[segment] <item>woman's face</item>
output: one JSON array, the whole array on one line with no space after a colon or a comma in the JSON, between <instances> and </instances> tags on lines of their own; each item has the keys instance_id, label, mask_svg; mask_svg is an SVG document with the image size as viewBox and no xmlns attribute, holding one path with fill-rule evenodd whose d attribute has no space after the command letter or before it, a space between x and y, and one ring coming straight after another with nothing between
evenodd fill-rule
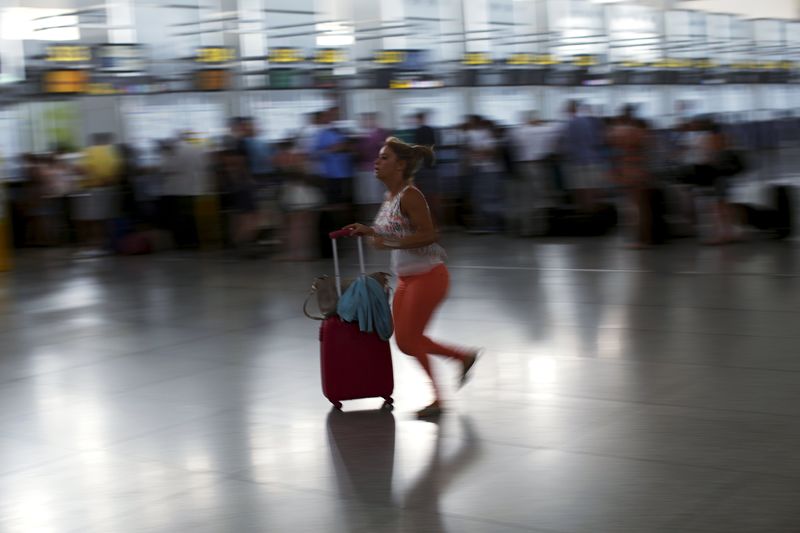
<instances>
[{"instance_id":1,"label":"woman's face","mask_svg":"<svg viewBox=\"0 0 800 533\"><path fill-rule=\"evenodd\" d=\"M388 179L398 174L402 175L402 171L404 163L398 159L395 153L387 146L383 146L380 151L374 165L375 174L378 179L385 182Z\"/></svg>"}]
</instances>

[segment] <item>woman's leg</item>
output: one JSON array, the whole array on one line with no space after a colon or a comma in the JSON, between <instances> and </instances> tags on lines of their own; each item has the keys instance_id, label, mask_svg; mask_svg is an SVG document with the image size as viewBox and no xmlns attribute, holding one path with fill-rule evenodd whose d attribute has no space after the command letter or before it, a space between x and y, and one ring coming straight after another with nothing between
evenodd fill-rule
<instances>
[{"instance_id":1,"label":"woman's leg","mask_svg":"<svg viewBox=\"0 0 800 533\"><path fill-rule=\"evenodd\" d=\"M449 275L445 267L442 265L425 274L401 278L394 296L393 311L396 341L401 351L416 358L430 378L433 386L436 402L440 399L439 391L430 366L429 354L445 356L463 363L470 351L446 346L432 340L423 333L433 313L445 297L449 284Z\"/></svg>"}]
</instances>

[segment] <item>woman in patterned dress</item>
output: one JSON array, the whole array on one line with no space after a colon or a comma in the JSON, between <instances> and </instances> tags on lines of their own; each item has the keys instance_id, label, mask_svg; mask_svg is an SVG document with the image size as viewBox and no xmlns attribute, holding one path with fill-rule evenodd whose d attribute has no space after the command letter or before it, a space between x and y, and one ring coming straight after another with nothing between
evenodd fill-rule
<instances>
[{"instance_id":1,"label":"woman in patterned dress","mask_svg":"<svg viewBox=\"0 0 800 533\"><path fill-rule=\"evenodd\" d=\"M396 342L401 351L416 358L431 380L434 398L432 403L416 414L423 419L439 416L443 409L440 391L431 369L429 355L439 355L458 361L461 367L459 385L463 385L480 351L466 348L447 346L434 341L425 335L425 330L434 312L446 296L449 284L449 274L445 265L446 253L438 243L438 235L425 197L413 184L414 175L423 163L433 164L434 154L431 147L408 144L392 136L384 142L374 166L376 176L388 189L384 202L372 226L353 224L346 226L354 235L370 236L374 247L381 250L390 250L392 270L398 279L392 306Z\"/></svg>"}]
</instances>

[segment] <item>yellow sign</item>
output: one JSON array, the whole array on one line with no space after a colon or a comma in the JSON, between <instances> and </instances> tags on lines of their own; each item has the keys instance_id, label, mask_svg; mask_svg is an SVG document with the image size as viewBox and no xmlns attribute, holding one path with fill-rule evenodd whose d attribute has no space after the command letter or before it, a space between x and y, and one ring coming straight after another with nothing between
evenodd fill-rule
<instances>
[{"instance_id":1,"label":"yellow sign","mask_svg":"<svg viewBox=\"0 0 800 533\"><path fill-rule=\"evenodd\" d=\"M776 61L762 61L757 63L757 68L764 70L776 70L782 68L780 62Z\"/></svg>"},{"instance_id":2,"label":"yellow sign","mask_svg":"<svg viewBox=\"0 0 800 533\"><path fill-rule=\"evenodd\" d=\"M315 63L324 64L334 64L341 63L346 61L346 54L342 49L322 49L317 51L315 58Z\"/></svg>"},{"instance_id":3,"label":"yellow sign","mask_svg":"<svg viewBox=\"0 0 800 533\"><path fill-rule=\"evenodd\" d=\"M701 69L706 69L713 68L717 66L716 62L709 59L704 58L702 59L696 59L692 60L691 67Z\"/></svg>"},{"instance_id":4,"label":"yellow sign","mask_svg":"<svg viewBox=\"0 0 800 533\"><path fill-rule=\"evenodd\" d=\"M664 58L653 62L652 61L651 66L655 67L673 69L685 69L689 68L702 69L707 69L719 67L719 63L711 59L707 58Z\"/></svg>"},{"instance_id":5,"label":"yellow sign","mask_svg":"<svg viewBox=\"0 0 800 533\"><path fill-rule=\"evenodd\" d=\"M652 66L662 68L672 69L673 68L689 68L695 65L694 60L690 59L672 58L663 58L652 63Z\"/></svg>"},{"instance_id":6,"label":"yellow sign","mask_svg":"<svg viewBox=\"0 0 800 533\"><path fill-rule=\"evenodd\" d=\"M228 47L204 47L198 49L196 59L197 63L224 63L232 61L235 59L235 53L233 49Z\"/></svg>"},{"instance_id":7,"label":"yellow sign","mask_svg":"<svg viewBox=\"0 0 800 533\"><path fill-rule=\"evenodd\" d=\"M407 80L391 80L389 86L390 89L408 89L412 88L412 83Z\"/></svg>"},{"instance_id":8,"label":"yellow sign","mask_svg":"<svg viewBox=\"0 0 800 533\"><path fill-rule=\"evenodd\" d=\"M473 66L488 65L492 63L492 60L489 54L485 52L469 52L464 54L462 63L469 66Z\"/></svg>"},{"instance_id":9,"label":"yellow sign","mask_svg":"<svg viewBox=\"0 0 800 533\"><path fill-rule=\"evenodd\" d=\"M506 64L513 66L528 66L532 65L539 66L546 66L559 64L559 60L553 56L548 54L515 53L506 59Z\"/></svg>"},{"instance_id":10,"label":"yellow sign","mask_svg":"<svg viewBox=\"0 0 800 533\"><path fill-rule=\"evenodd\" d=\"M121 93L112 84L108 83L92 83L88 85L87 92L90 95L100 96L103 95L115 95Z\"/></svg>"},{"instance_id":11,"label":"yellow sign","mask_svg":"<svg viewBox=\"0 0 800 533\"><path fill-rule=\"evenodd\" d=\"M582 67L586 67L595 66L598 64L598 60L596 56L592 55L579 55L574 57L572 62L575 66Z\"/></svg>"},{"instance_id":12,"label":"yellow sign","mask_svg":"<svg viewBox=\"0 0 800 533\"><path fill-rule=\"evenodd\" d=\"M403 63L406 59L406 52L402 50L381 50L376 53L374 61L379 64L386 64L386 65Z\"/></svg>"},{"instance_id":13,"label":"yellow sign","mask_svg":"<svg viewBox=\"0 0 800 533\"><path fill-rule=\"evenodd\" d=\"M619 64L624 68L641 68L649 66L647 63L641 61L631 60L625 60L627 61L623 61Z\"/></svg>"},{"instance_id":14,"label":"yellow sign","mask_svg":"<svg viewBox=\"0 0 800 533\"><path fill-rule=\"evenodd\" d=\"M524 53L515 53L507 58L506 63L508 65L515 66L519 66L532 65L534 58L532 54Z\"/></svg>"},{"instance_id":15,"label":"yellow sign","mask_svg":"<svg viewBox=\"0 0 800 533\"><path fill-rule=\"evenodd\" d=\"M91 61L91 51L88 46L80 45L49 45L46 51L46 61L60 63L83 63Z\"/></svg>"},{"instance_id":16,"label":"yellow sign","mask_svg":"<svg viewBox=\"0 0 800 533\"><path fill-rule=\"evenodd\" d=\"M298 48L281 47L283 48L276 48L271 51L268 58L271 63L280 63L284 64L291 63L298 63L304 61L304 57Z\"/></svg>"},{"instance_id":17,"label":"yellow sign","mask_svg":"<svg viewBox=\"0 0 800 533\"><path fill-rule=\"evenodd\" d=\"M767 70L788 69L792 69L794 65L792 62L786 61L739 61L731 64L730 68L737 70Z\"/></svg>"},{"instance_id":18,"label":"yellow sign","mask_svg":"<svg viewBox=\"0 0 800 533\"><path fill-rule=\"evenodd\" d=\"M538 55L535 55L533 59L533 64L538 65L546 66L559 64L559 60L554 56L547 54L542 54Z\"/></svg>"}]
</instances>

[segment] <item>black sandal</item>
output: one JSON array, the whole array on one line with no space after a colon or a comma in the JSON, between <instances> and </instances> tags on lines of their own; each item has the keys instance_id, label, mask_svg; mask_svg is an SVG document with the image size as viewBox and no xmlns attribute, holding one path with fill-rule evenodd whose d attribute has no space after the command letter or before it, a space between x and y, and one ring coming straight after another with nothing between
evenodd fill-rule
<instances>
[{"instance_id":1,"label":"black sandal","mask_svg":"<svg viewBox=\"0 0 800 533\"><path fill-rule=\"evenodd\" d=\"M465 357L462 363L463 367L458 386L460 388L464 386L468 380L470 371L480 356L481 350L478 350L472 354Z\"/></svg>"},{"instance_id":2,"label":"black sandal","mask_svg":"<svg viewBox=\"0 0 800 533\"><path fill-rule=\"evenodd\" d=\"M435 418L440 416L443 412L443 407L437 402L435 402L422 409L416 413L417 418L423 419L428 418Z\"/></svg>"}]
</instances>

